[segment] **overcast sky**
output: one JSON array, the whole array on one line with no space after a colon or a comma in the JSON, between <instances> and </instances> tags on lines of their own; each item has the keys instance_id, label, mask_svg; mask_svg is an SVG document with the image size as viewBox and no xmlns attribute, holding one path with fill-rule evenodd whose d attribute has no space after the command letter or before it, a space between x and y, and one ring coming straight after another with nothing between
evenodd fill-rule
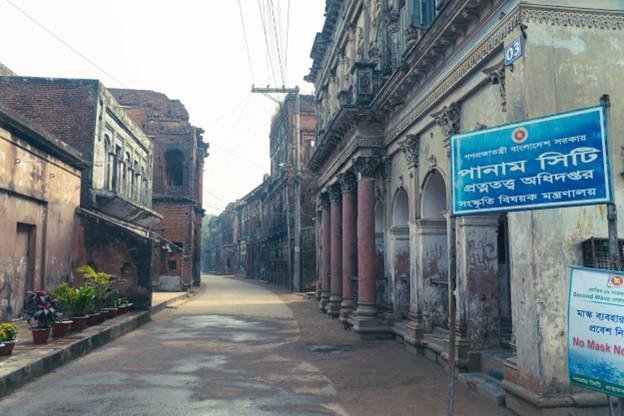
<instances>
[{"instance_id":1,"label":"overcast sky","mask_svg":"<svg viewBox=\"0 0 624 416\"><path fill-rule=\"evenodd\" d=\"M282 84L280 66L284 68L286 86L299 85L305 93L313 93L312 85L304 82L303 78L311 65L309 55L315 34L322 28L324 0L242 0L236 0L181 0L175 1L153 0L0 0L0 61L19 75L99 79L108 87L116 87L155 90L182 101L189 112L192 124L205 129L205 140L210 142L209 157L205 160L204 205L208 213L219 213L227 203L243 196L261 182L263 174L269 172L268 137L271 116L276 111L276 104L262 95L249 93L252 85ZM250 54L248 60L241 19L241 10ZM280 59L276 51L275 28L279 31ZM20 9L54 34L47 32L13 6ZM265 39L265 29L270 47L268 54ZM69 47L53 36L63 39Z\"/></svg>"}]
</instances>

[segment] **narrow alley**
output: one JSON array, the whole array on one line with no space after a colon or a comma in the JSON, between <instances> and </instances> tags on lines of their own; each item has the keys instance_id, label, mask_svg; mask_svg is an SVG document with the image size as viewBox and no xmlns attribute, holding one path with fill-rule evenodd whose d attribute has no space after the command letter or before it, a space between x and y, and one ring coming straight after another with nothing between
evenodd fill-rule
<instances>
[{"instance_id":1,"label":"narrow alley","mask_svg":"<svg viewBox=\"0 0 624 416\"><path fill-rule=\"evenodd\" d=\"M255 415L441 415L445 413L447 376L441 367L420 356L411 355L395 341L361 341L357 334L343 330L337 321L318 313L316 302L295 294L275 290L272 286L231 277L204 275L201 293L182 305L156 314L151 322L82 358L44 376L0 401L2 416L69 415L163 415ZM458 384L456 415L506 415L511 413L480 398Z\"/></svg>"}]
</instances>

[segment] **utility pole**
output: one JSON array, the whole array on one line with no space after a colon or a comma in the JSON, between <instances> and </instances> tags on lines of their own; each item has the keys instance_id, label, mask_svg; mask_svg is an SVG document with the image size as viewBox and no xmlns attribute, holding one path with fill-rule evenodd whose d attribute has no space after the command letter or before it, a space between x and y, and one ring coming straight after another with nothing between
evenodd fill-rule
<instances>
[{"instance_id":1,"label":"utility pole","mask_svg":"<svg viewBox=\"0 0 624 416\"><path fill-rule=\"evenodd\" d=\"M298 86L291 88L282 87L276 88L267 87L263 88L252 85L251 93L261 93L276 101L273 97L269 96L270 93L282 93L287 94L292 92L295 96L295 114L296 118L295 123L296 127L295 138L295 155L294 178L295 195L294 198L294 231L293 264L294 262L291 290L298 292L302 290L301 267L301 259L300 255L301 249L301 165L301 136L300 115L301 111L300 106L300 90ZM290 222L289 214L287 214L287 234L290 236ZM290 238L288 244L289 250L288 257L290 261ZM287 208L290 205L287 197ZM288 120L290 126L290 118ZM288 115L288 108L286 110Z\"/></svg>"}]
</instances>

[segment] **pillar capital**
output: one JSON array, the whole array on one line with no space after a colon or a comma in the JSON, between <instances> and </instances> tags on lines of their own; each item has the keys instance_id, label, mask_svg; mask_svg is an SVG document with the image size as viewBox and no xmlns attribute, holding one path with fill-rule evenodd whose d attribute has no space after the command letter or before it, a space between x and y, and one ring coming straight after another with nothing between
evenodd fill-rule
<instances>
[{"instance_id":1,"label":"pillar capital","mask_svg":"<svg viewBox=\"0 0 624 416\"><path fill-rule=\"evenodd\" d=\"M351 171L344 172L346 173L338 175L338 179L342 188L342 193L352 193L356 191L357 185L357 179L355 174Z\"/></svg>"},{"instance_id":2,"label":"pillar capital","mask_svg":"<svg viewBox=\"0 0 624 416\"><path fill-rule=\"evenodd\" d=\"M341 186L339 182L335 183L329 187L329 199L332 201L340 201L340 200L342 196L342 190Z\"/></svg>"},{"instance_id":3,"label":"pillar capital","mask_svg":"<svg viewBox=\"0 0 624 416\"><path fill-rule=\"evenodd\" d=\"M318 199L319 197L319 204L321 207L322 208L328 208L330 203L329 198L329 193L325 191L325 192L320 193Z\"/></svg>"},{"instance_id":4,"label":"pillar capital","mask_svg":"<svg viewBox=\"0 0 624 416\"><path fill-rule=\"evenodd\" d=\"M373 178L377 173L382 166L382 161L381 157L377 156L358 156L354 161L354 167L360 179L366 177Z\"/></svg>"},{"instance_id":5,"label":"pillar capital","mask_svg":"<svg viewBox=\"0 0 624 416\"><path fill-rule=\"evenodd\" d=\"M455 134L459 133L460 129L460 111L461 107L459 103L454 102L446 106L445 106L439 111L431 115L441 130L443 135L444 145L447 151L447 156L450 156L450 137Z\"/></svg>"},{"instance_id":6,"label":"pillar capital","mask_svg":"<svg viewBox=\"0 0 624 416\"><path fill-rule=\"evenodd\" d=\"M418 168L419 160L419 152L420 134L408 134L404 140L399 143L399 146L404 155L406 159L408 168Z\"/></svg>"}]
</instances>

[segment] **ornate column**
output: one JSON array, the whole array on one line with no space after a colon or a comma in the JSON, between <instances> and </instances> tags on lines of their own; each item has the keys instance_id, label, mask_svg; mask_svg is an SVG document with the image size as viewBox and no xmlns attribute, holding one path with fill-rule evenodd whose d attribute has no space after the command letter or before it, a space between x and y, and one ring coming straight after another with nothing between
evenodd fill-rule
<instances>
[{"instance_id":1,"label":"ornate column","mask_svg":"<svg viewBox=\"0 0 624 416\"><path fill-rule=\"evenodd\" d=\"M363 337L369 338L391 334L390 329L377 319L375 260L375 220L374 216L375 194L375 175L381 164L381 159L377 157L359 157L353 162L358 173L357 198L357 255L358 277L358 302L353 328Z\"/></svg>"},{"instance_id":2,"label":"ornate column","mask_svg":"<svg viewBox=\"0 0 624 416\"><path fill-rule=\"evenodd\" d=\"M342 322L348 322L353 308L353 296L351 283L351 279L355 276L356 268L356 248L357 234L356 223L355 200L355 192L357 184L357 179L352 172L341 175L340 180L342 187L342 302L340 306L340 310L339 317Z\"/></svg>"},{"instance_id":3,"label":"ornate column","mask_svg":"<svg viewBox=\"0 0 624 416\"><path fill-rule=\"evenodd\" d=\"M406 159L407 165L409 172L412 191L412 198L410 198L409 226L410 230L410 274L411 278L410 293L410 306L408 314L408 320L406 333L404 339L407 345L418 345L424 336L423 305L422 298L423 288L421 279L418 278L417 267L418 262L417 237L415 220L416 214L416 205L419 198L420 183L418 174L419 160L420 135L413 135L409 134L399 145Z\"/></svg>"},{"instance_id":4,"label":"ornate column","mask_svg":"<svg viewBox=\"0 0 624 416\"><path fill-rule=\"evenodd\" d=\"M331 247L330 230L330 210L329 197L327 193L321 193L321 233L322 239L321 254L322 258L321 263L322 269L321 292L320 308L323 312L327 312L327 305L329 301L330 293L330 251Z\"/></svg>"},{"instance_id":5,"label":"ornate column","mask_svg":"<svg viewBox=\"0 0 624 416\"><path fill-rule=\"evenodd\" d=\"M341 188L339 182L330 187L329 191L330 205L330 214L331 218L330 223L331 246L330 279L330 292L329 303L327 307L327 313L333 317L338 317L342 298L342 227L341 196Z\"/></svg>"}]
</instances>

